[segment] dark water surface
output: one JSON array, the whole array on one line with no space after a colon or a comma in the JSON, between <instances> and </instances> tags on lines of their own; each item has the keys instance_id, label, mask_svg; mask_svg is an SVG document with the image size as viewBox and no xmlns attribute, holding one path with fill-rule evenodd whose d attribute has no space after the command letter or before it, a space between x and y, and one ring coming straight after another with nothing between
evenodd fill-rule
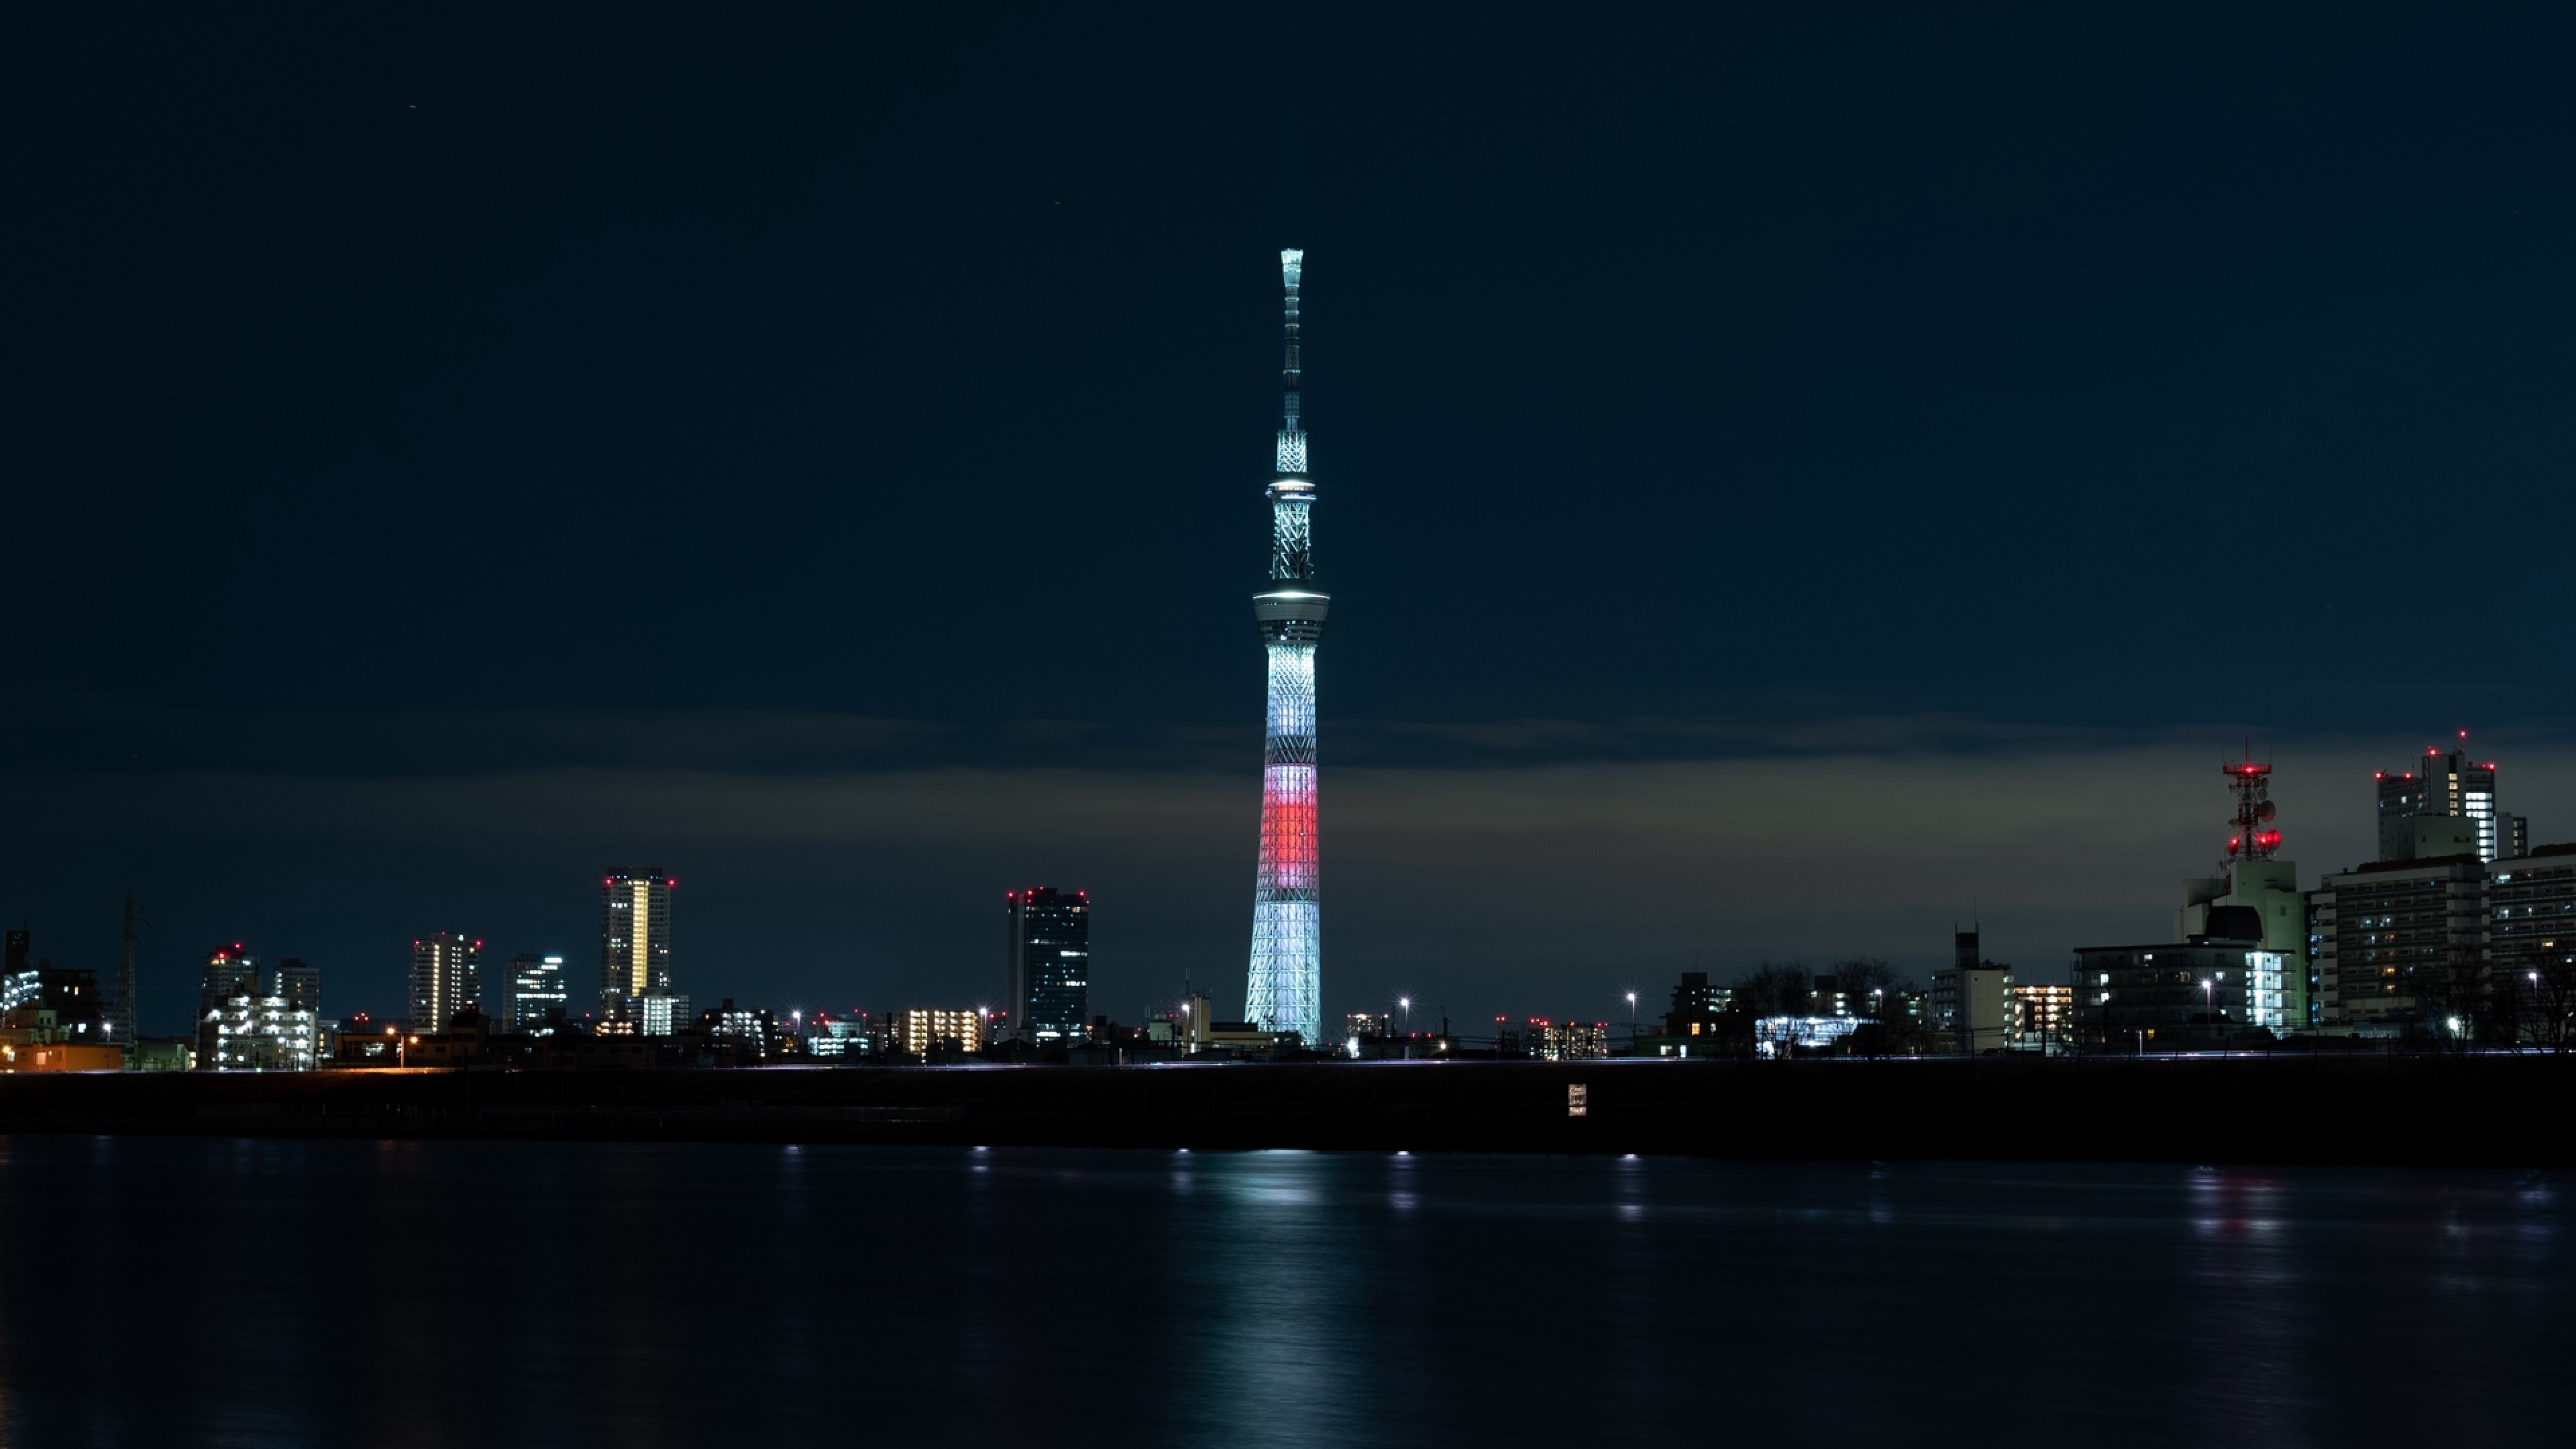
<instances>
[{"instance_id":1,"label":"dark water surface","mask_svg":"<svg viewBox=\"0 0 2576 1449\"><path fill-rule=\"evenodd\" d=\"M1758 1165L1672 1160L18 1136L0 1141L0 1432L8 1445L708 1444L948 1441L1211 1444L1765 1442L2333 1443L2558 1441L2576 1310L2566 1183L2543 1174L2068 1165Z\"/></svg>"}]
</instances>

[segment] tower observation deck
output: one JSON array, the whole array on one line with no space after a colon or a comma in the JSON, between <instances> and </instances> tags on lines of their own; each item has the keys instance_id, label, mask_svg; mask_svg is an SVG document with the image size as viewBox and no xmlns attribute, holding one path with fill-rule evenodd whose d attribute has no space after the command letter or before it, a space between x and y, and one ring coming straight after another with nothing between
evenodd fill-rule
<instances>
[{"instance_id":1,"label":"tower observation deck","mask_svg":"<svg viewBox=\"0 0 2576 1449\"><path fill-rule=\"evenodd\" d=\"M1269 583L1253 600L1267 655L1268 677L1262 808L1246 1018L1268 1031L1296 1031L1310 1049L1324 1045L1321 1032L1316 655L1330 600L1314 583L1310 517L1314 494L1300 404L1300 294L1302 250L1281 252L1285 296L1283 424L1277 436L1275 475L1265 491L1273 512Z\"/></svg>"}]
</instances>

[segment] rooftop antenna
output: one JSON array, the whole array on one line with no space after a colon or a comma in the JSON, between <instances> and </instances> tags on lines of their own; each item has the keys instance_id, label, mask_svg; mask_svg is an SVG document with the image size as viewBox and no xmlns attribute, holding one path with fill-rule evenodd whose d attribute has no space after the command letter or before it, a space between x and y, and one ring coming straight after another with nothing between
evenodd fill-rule
<instances>
[{"instance_id":1,"label":"rooftop antenna","mask_svg":"<svg viewBox=\"0 0 2576 1449\"><path fill-rule=\"evenodd\" d=\"M2223 871L2238 863L2270 859L2281 844L2282 834L2271 825L2277 810L2268 795L2268 782L2273 769L2272 763L2252 760L2248 735L2242 759L2222 762L2222 770L2238 800L2229 822L2231 832L2220 867Z\"/></svg>"}]
</instances>

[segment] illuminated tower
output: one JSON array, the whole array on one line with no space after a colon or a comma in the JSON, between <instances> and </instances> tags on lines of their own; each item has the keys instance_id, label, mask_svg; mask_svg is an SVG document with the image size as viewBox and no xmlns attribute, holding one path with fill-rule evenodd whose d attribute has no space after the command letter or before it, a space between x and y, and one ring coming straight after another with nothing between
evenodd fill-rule
<instances>
[{"instance_id":1,"label":"illuminated tower","mask_svg":"<svg viewBox=\"0 0 2576 1449\"><path fill-rule=\"evenodd\" d=\"M671 892L677 883L657 868L641 870L612 869L602 878L602 1015L611 1020L636 1020L640 999L650 993L668 994L671 988L670 937Z\"/></svg>"},{"instance_id":2,"label":"illuminated tower","mask_svg":"<svg viewBox=\"0 0 2576 1449\"><path fill-rule=\"evenodd\" d=\"M1315 588L1309 515L1314 494L1300 412L1299 308L1302 250L1281 252L1285 290L1284 421L1277 438L1276 475L1265 492L1273 510L1270 585L1255 597L1255 610L1267 651L1268 681L1262 815L1246 1017L1268 1031L1297 1031L1310 1049L1321 1045L1320 920L1315 659L1329 597Z\"/></svg>"}]
</instances>

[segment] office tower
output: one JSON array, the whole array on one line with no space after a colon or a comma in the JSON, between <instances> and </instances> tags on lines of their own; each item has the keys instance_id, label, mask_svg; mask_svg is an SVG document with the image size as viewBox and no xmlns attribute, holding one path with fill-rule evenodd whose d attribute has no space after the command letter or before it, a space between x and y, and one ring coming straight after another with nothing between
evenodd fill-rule
<instances>
[{"instance_id":1,"label":"office tower","mask_svg":"<svg viewBox=\"0 0 2576 1449\"><path fill-rule=\"evenodd\" d=\"M296 958L282 958L278 964L274 994L292 1006L319 1014L320 969Z\"/></svg>"},{"instance_id":2,"label":"office tower","mask_svg":"<svg viewBox=\"0 0 2576 1449\"><path fill-rule=\"evenodd\" d=\"M1315 586L1310 520L1314 491L1301 415L1300 306L1302 250L1281 252L1285 299L1283 426L1277 437L1274 478L1265 492L1273 510L1269 586L1254 598L1267 656L1268 682L1261 826L1246 1016L1267 1031L1296 1031L1307 1048L1321 1047L1320 946L1316 654L1330 599Z\"/></svg>"},{"instance_id":3,"label":"office tower","mask_svg":"<svg viewBox=\"0 0 2576 1449\"><path fill-rule=\"evenodd\" d=\"M260 995L260 972L257 958L246 954L241 943L216 947L208 953L201 970L201 985L197 1019L201 1022L233 998Z\"/></svg>"},{"instance_id":4,"label":"office tower","mask_svg":"<svg viewBox=\"0 0 2576 1449\"><path fill-rule=\"evenodd\" d=\"M669 992L671 985L670 946L671 893L677 883L657 868L641 870L611 869L603 879L602 904L601 993L603 1017L626 1020L634 1009L628 1004L651 991Z\"/></svg>"},{"instance_id":5,"label":"office tower","mask_svg":"<svg viewBox=\"0 0 2576 1449\"><path fill-rule=\"evenodd\" d=\"M2501 813L2496 802L2496 764L2472 762L2465 750L2466 730L2448 754L2429 746L2419 770L2376 774L2381 861L2404 861L2433 858L2455 843L2460 826L2464 826L2473 853L2482 861L2519 857L2527 850L2527 825L2523 817Z\"/></svg>"},{"instance_id":6,"label":"office tower","mask_svg":"<svg viewBox=\"0 0 2576 1449\"><path fill-rule=\"evenodd\" d=\"M413 941L410 981L410 1029L416 1032L443 1032L460 1012L480 1009L479 953L483 943L451 931Z\"/></svg>"},{"instance_id":7,"label":"office tower","mask_svg":"<svg viewBox=\"0 0 2576 1449\"><path fill-rule=\"evenodd\" d=\"M565 957L522 954L514 956L510 965L508 992L503 1017L508 1031L531 1032L545 1028L550 1013L565 1010L569 1002L564 980Z\"/></svg>"},{"instance_id":8,"label":"office tower","mask_svg":"<svg viewBox=\"0 0 2576 1449\"><path fill-rule=\"evenodd\" d=\"M1043 887L1006 893L1006 948L1010 1030L1015 1038L1038 1046L1084 1040L1089 1019L1088 905L1086 892L1065 893Z\"/></svg>"}]
</instances>

